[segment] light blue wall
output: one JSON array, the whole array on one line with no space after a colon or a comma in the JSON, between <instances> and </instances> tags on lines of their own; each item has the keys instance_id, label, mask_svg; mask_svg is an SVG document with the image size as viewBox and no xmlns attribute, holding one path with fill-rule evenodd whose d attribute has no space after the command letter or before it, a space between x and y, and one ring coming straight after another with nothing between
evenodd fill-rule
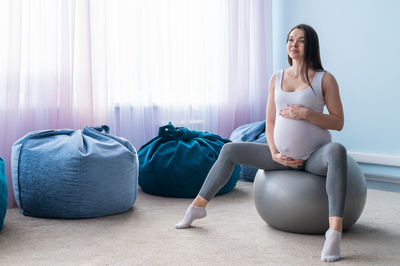
<instances>
[{"instance_id":1,"label":"light blue wall","mask_svg":"<svg viewBox=\"0 0 400 266\"><path fill-rule=\"evenodd\" d=\"M400 1L396 0L334 0L273 0L273 39L274 71L287 67L287 58L285 42L287 32L295 25L302 23L309 24L317 31L320 41L321 57L324 68L332 73L338 81L345 113L345 128L340 132L333 132L334 141L342 143L347 147L347 151L400 156L400 18ZM400 167L390 167L384 168L367 164L364 168L366 172L396 176L400 177Z\"/></svg>"}]
</instances>

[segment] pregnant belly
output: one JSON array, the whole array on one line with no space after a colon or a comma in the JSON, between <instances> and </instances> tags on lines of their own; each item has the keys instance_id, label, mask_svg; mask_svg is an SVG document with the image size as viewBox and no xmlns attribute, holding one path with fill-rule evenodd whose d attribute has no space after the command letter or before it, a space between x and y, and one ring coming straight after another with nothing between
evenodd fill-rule
<instances>
[{"instance_id":1,"label":"pregnant belly","mask_svg":"<svg viewBox=\"0 0 400 266\"><path fill-rule=\"evenodd\" d=\"M274 131L274 139L276 147L280 153L294 159L308 159L312 152L322 145L331 142L331 135L329 131L321 128L305 120L296 120L284 118L280 116L277 116Z\"/></svg>"}]
</instances>

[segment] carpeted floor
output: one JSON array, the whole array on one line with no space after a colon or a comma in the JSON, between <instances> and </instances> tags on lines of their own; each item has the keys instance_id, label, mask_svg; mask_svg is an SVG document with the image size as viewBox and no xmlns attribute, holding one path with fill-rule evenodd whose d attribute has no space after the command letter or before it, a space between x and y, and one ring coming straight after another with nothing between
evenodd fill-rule
<instances>
[{"instance_id":1,"label":"carpeted floor","mask_svg":"<svg viewBox=\"0 0 400 266\"><path fill-rule=\"evenodd\" d=\"M158 197L139 192L138 198L132 210L123 214L94 219L72 220L42 219L23 216L18 209L8 209L3 229L0 233L0 265L327 265L319 261L320 253L324 240L323 235L304 235L281 232L270 227L259 218L252 199L252 183L239 182L237 188L229 194L215 198L208 207L208 216L204 219L196 221L193 228L179 231L173 227L183 216L191 200ZM369 189L366 206L358 222L348 231L343 234L342 243L342 259L334 265L400 265L400 194Z\"/></svg>"}]
</instances>

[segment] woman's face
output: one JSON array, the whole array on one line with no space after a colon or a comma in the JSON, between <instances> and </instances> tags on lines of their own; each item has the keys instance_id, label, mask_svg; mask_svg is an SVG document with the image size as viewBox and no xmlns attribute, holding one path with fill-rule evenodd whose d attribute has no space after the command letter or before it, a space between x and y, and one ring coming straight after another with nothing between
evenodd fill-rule
<instances>
[{"instance_id":1,"label":"woman's face","mask_svg":"<svg viewBox=\"0 0 400 266\"><path fill-rule=\"evenodd\" d=\"M287 52L290 57L293 60L302 59L304 56L304 51L305 41L304 32L300 29L295 28L289 35L289 36L287 44Z\"/></svg>"}]
</instances>

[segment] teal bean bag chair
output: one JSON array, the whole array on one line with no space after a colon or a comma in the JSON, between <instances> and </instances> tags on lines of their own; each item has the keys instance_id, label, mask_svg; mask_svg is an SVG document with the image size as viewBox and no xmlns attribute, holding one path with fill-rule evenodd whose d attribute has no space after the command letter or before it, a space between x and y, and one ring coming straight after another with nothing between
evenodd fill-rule
<instances>
[{"instance_id":1,"label":"teal bean bag chair","mask_svg":"<svg viewBox=\"0 0 400 266\"><path fill-rule=\"evenodd\" d=\"M2 228L3 224L6 213L7 205L7 184L5 170L5 164L4 160L0 157L0 231Z\"/></svg>"},{"instance_id":2,"label":"teal bean bag chair","mask_svg":"<svg viewBox=\"0 0 400 266\"><path fill-rule=\"evenodd\" d=\"M209 171L218 157L222 146L230 141L219 136L206 132L192 130L182 127L174 127L170 122L168 125L160 127L158 136L154 138L141 147L138 152L139 160L139 184L143 192L155 195L168 197L189 198L195 197L198 193ZM236 166L232 175L228 182L216 195L221 195L230 192L235 186L239 178L240 167Z\"/></svg>"}]
</instances>

